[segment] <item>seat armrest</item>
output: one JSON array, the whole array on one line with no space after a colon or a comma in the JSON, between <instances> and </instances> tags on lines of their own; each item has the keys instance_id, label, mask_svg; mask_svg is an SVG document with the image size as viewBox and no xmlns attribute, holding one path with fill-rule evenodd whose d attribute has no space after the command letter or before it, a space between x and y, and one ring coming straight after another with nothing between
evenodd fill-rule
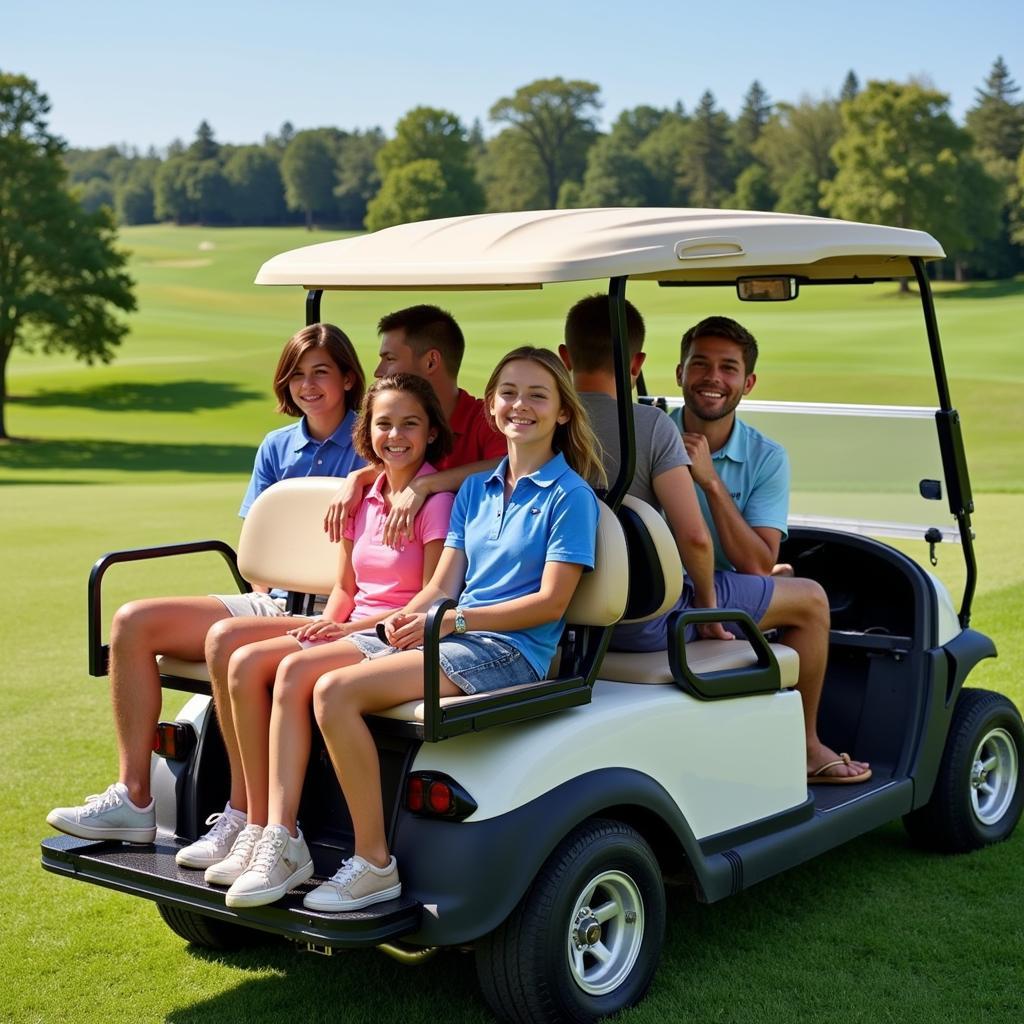
<instances>
[{"instance_id":1,"label":"seat armrest","mask_svg":"<svg viewBox=\"0 0 1024 1024\"><path fill-rule=\"evenodd\" d=\"M745 612L734 609L689 609L672 613L668 618L667 632L669 662L674 682L686 692L699 699L710 700L778 691L781 687L781 673L774 653L752 619ZM752 647L756 658L755 665L744 668L722 670L696 675L687 664L685 636L688 625L708 622L737 623Z\"/></svg>"},{"instance_id":2,"label":"seat armrest","mask_svg":"<svg viewBox=\"0 0 1024 1024\"><path fill-rule=\"evenodd\" d=\"M135 549L126 549L105 554L93 565L88 582L88 640L89 674L98 677L107 675L109 663L109 645L101 643L102 628L101 592L103 579L108 569L119 563L142 561L210 551L219 553L227 563L240 592L247 592L252 589L239 573L236 553L230 545L218 540L207 540Z\"/></svg>"}]
</instances>

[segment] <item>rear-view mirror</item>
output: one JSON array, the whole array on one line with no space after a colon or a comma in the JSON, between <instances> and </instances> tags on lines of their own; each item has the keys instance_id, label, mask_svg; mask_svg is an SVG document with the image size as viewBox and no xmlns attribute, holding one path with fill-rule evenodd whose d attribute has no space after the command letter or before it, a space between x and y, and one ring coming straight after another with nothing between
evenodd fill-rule
<instances>
[{"instance_id":1,"label":"rear-view mirror","mask_svg":"<svg viewBox=\"0 0 1024 1024\"><path fill-rule=\"evenodd\" d=\"M794 299L798 296L799 289L797 278L790 276L779 276L777 277L750 277L737 279L736 285L738 298L742 301L766 302L787 301Z\"/></svg>"}]
</instances>

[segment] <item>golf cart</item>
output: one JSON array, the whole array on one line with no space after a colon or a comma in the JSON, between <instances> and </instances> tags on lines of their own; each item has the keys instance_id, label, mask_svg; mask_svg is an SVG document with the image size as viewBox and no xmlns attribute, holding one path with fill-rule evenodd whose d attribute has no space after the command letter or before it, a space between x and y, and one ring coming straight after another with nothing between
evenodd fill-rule
<instances>
[{"instance_id":1,"label":"golf cart","mask_svg":"<svg viewBox=\"0 0 1024 1024\"><path fill-rule=\"evenodd\" d=\"M317 875L277 904L244 910L225 907L224 892L173 859L226 799L228 777L204 665L162 659L163 684L194 693L174 723L161 723L152 771L159 835L149 847L90 842L59 835L41 843L45 869L154 900L166 924L190 942L224 948L266 931L322 952L372 945L411 963L441 946L472 946L484 996L496 1016L515 1021L591 1021L638 1002L655 976L666 920L665 878L686 878L697 900L713 903L898 817L924 846L960 853L1004 839L1014 830L1024 803L1024 727L1015 707L1001 695L962 687L975 664L996 654L992 641L969 626L976 575L971 518L973 506L959 419L951 403L925 264L944 255L934 238L916 231L781 214L693 210L610 209L500 214L418 223L284 253L263 265L256 283L304 287L307 323L319 322L324 291L534 289L553 283L606 279L613 325L622 465L601 506L596 567L578 587L548 680L480 695L440 698L436 653L442 613L454 602L439 602L428 617L423 698L370 718L380 754L389 842L403 867L403 896L353 913L319 913L302 907L302 894L331 874L352 851L351 823L329 762L315 740L299 814ZM613 624L655 617L673 605L683 583L678 554L663 518L628 494L635 456L625 337L625 293L630 280L656 281L664 287L729 287L751 302L789 301L813 286L869 283L916 278L939 400L929 409L745 402L742 415L786 443L794 470L791 528L780 558L825 587L832 614L828 672L818 726L824 743L872 762L873 776L862 784L808 789L796 652L764 637L737 611L685 612L670 620L665 651L642 655L608 651ZM90 674L107 673L100 588L115 563L210 550L222 553L242 590L255 583L284 587L297 611L333 583L334 553L319 526L335 482L311 478L274 485L259 497L245 521L237 553L219 541L107 554L94 566L89 586ZM880 536L949 543L963 553L965 581L958 611L942 582ZM681 642L686 626L710 616L744 625L744 640ZM910 437L914 456L858 460L857 448L893 449L897 432ZM874 476L841 489L857 467ZM668 409L674 398L644 396Z\"/></svg>"}]
</instances>

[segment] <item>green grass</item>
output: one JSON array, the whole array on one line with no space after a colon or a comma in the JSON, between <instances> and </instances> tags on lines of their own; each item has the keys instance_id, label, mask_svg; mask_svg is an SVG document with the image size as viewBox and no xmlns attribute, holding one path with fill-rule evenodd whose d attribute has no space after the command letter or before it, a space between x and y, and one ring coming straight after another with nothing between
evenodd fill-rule
<instances>
[{"instance_id":1,"label":"green grass","mask_svg":"<svg viewBox=\"0 0 1024 1024\"><path fill-rule=\"evenodd\" d=\"M488 1020L466 956L452 951L413 971L368 950L321 960L279 945L222 957L189 948L168 931L148 902L44 874L37 864L47 808L105 787L115 767L105 682L86 676L85 583L90 563L107 549L210 536L234 540L239 523L235 514L257 440L282 420L273 413L268 379L281 344L303 320L299 290L250 287L262 259L314 239L301 230L219 230L148 227L124 231L139 284L140 310L115 364L87 369L67 357L13 357L7 427L30 442L0 446L0 526L9 598L0 629L4 665L0 705L5 854L0 952L5 1020L172 1021L309 1020L470 1022ZM707 908L673 891L666 955L648 1001L621 1019L628 1022L700 1021L1016 1021L1020 1015L1019 972L1024 950L1019 904L1024 848L1022 837L970 857L940 858L914 853L894 824L721 904ZM648 319L649 387L670 391L679 329L713 311L747 321L763 342L757 397L931 404L933 390L917 305L887 288L806 290L797 303L741 309L731 293L634 286L629 291ZM1018 326L1024 316L1024 284L940 287L938 305L954 399L962 412L975 489L980 577L973 624L996 638L1001 658L981 665L971 683L1003 691L1023 705L1024 491L1020 389L1024 373ZM537 293L445 295L470 339L463 379L477 393L500 351L524 341L556 345L563 311L586 287L560 287ZM225 571L215 558L197 557L112 575L105 608L143 593L202 593L225 585ZM375 321L387 310L422 296L336 293L324 298L324 316L349 330L369 372L375 364ZM940 575L959 593L958 551L940 550ZM923 544L903 545L921 559Z\"/></svg>"}]
</instances>

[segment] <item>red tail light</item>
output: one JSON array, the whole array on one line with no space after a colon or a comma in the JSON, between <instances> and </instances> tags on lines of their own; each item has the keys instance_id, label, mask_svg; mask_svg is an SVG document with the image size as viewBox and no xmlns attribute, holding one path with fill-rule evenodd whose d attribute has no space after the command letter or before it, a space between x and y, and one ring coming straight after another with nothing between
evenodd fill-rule
<instances>
[{"instance_id":1,"label":"red tail light","mask_svg":"<svg viewBox=\"0 0 1024 1024\"><path fill-rule=\"evenodd\" d=\"M471 815L477 808L477 803L462 786L449 777L440 773L428 772L417 772L408 777L406 786L405 803L406 809L412 813L420 816L453 820L462 820Z\"/></svg>"},{"instance_id":2,"label":"red tail light","mask_svg":"<svg viewBox=\"0 0 1024 1024\"><path fill-rule=\"evenodd\" d=\"M160 722L156 728L152 750L160 756L172 760L186 760L194 747L195 743L195 734L193 729L188 723Z\"/></svg>"}]
</instances>

